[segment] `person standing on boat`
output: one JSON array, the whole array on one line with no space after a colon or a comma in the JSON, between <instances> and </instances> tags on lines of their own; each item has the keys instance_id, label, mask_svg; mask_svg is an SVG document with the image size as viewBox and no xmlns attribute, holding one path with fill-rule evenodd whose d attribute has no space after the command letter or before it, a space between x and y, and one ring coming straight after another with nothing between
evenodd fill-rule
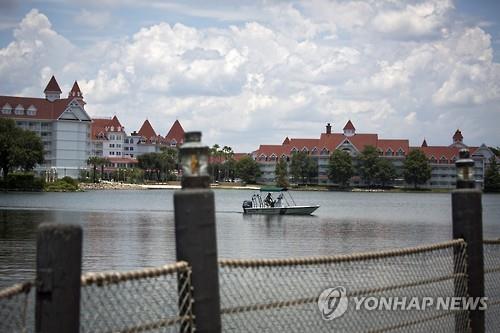
<instances>
[{"instance_id":1,"label":"person standing on boat","mask_svg":"<svg viewBox=\"0 0 500 333\"><path fill-rule=\"evenodd\" d=\"M275 201L274 201L270 192L269 192L264 201L266 205L270 207L274 207L274 205Z\"/></svg>"}]
</instances>

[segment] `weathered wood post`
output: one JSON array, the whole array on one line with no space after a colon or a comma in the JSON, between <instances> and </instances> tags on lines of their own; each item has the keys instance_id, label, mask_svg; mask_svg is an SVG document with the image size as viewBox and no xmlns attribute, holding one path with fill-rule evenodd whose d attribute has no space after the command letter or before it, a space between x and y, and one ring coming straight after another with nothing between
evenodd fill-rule
<instances>
[{"instance_id":1,"label":"weathered wood post","mask_svg":"<svg viewBox=\"0 0 500 333\"><path fill-rule=\"evenodd\" d=\"M475 184L473 174L474 161L469 158L469 152L465 149L460 151L460 159L456 161L457 173L457 189L452 192L452 205L453 239L464 239L466 243L467 266L466 270L468 294L469 297L484 297L484 270L483 247L482 212L481 191L475 188ZM485 332L484 311L476 309L469 311L472 332L477 333Z\"/></svg>"},{"instance_id":2,"label":"weathered wood post","mask_svg":"<svg viewBox=\"0 0 500 333\"><path fill-rule=\"evenodd\" d=\"M185 136L185 142L180 148L179 155L183 172L182 183L182 189L174 194L175 225L176 239L176 255L178 261L186 261L192 268L191 282L193 287L193 296L194 300L193 311L197 332L221 332L220 304L218 270L215 215L214 193L209 188L209 178L207 170L208 164L208 147L201 145L201 132L188 132Z\"/></svg>"},{"instance_id":3,"label":"weathered wood post","mask_svg":"<svg viewBox=\"0 0 500 333\"><path fill-rule=\"evenodd\" d=\"M36 333L69 332L67 333L79 332L80 320L80 289L82 250L82 231L80 226L65 224L42 224L39 228L37 238L36 288L35 323Z\"/></svg>"}]
</instances>

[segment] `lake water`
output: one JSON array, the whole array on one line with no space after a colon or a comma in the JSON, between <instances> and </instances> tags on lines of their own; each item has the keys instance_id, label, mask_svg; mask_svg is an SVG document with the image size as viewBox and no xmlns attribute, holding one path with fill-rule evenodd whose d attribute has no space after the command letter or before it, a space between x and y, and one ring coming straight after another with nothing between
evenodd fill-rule
<instances>
[{"instance_id":1,"label":"lake water","mask_svg":"<svg viewBox=\"0 0 500 333\"><path fill-rule=\"evenodd\" d=\"M447 193L383 193L319 192L292 192L297 203L322 205L313 216L244 216L241 212L241 201L250 198L253 192L245 190L215 190L217 217L217 235L219 258L270 258L321 255L329 255L412 246L449 240L451 236L451 195ZM73 223L81 224L84 232L83 271L127 270L160 265L175 261L175 244L173 210L173 190L145 190L141 191L93 191L78 193L0 193L0 288L34 277L36 228L42 222ZM483 195L484 238L500 238L500 195Z\"/></svg>"}]
</instances>

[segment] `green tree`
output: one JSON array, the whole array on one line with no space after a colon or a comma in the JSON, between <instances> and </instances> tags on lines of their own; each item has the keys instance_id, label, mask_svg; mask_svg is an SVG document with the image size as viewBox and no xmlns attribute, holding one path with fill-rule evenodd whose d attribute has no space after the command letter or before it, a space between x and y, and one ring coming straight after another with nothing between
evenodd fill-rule
<instances>
[{"instance_id":1,"label":"green tree","mask_svg":"<svg viewBox=\"0 0 500 333\"><path fill-rule=\"evenodd\" d=\"M285 158L280 158L276 164L275 170L276 180L276 184L278 187L282 187L286 188L289 186L288 177L288 167L287 162Z\"/></svg>"},{"instance_id":2,"label":"green tree","mask_svg":"<svg viewBox=\"0 0 500 333\"><path fill-rule=\"evenodd\" d=\"M177 150L170 148L163 148L160 153L148 153L137 156L138 163L138 167L144 170L144 174L146 179L152 181L167 181L176 167L177 163Z\"/></svg>"},{"instance_id":3,"label":"green tree","mask_svg":"<svg viewBox=\"0 0 500 333\"><path fill-rule=\"evenodd\" d=\"M386 184L395 179L397 175L396 170L393 164L387 159L383 158L379 158L377 169L376 178L381 184L385 188Z\"/></svg>"},{"instance_id":4,"label":"green tree","mask_svg":"<svg viewBox=\"0 0 500 333\"><path fill-rule=\"evenodd\" d=\"M236 172L237 176L241 178L244 182L249 183L255 183L257 179L261 174L260 168L258 164L254 159L249 156L245 156L236 163Z\"/></svg>"},{"instance_id":5,"label":"green tree","mask_svg":"<svg viewBox=\"0 0 500 333\"><path fill-rule=\"evenodd\" d=\"M489 161L489 165L485 172L484 184L484 188L485 192L500 192L500 171L495 156L492 156Z\"/></svg>"},{"instance_id":6,"label":"green tree","mask_svg":"<svg viewBox=\"0 0 500 333\"><path fill-rule=\"evenodd\" d=\"M427 182L431 177L431 168L425 155L423 152L417 149L413 149L407 156L403 164L404 176L405 181L409 184L413 184L415 189L416 189L419 184L423 184Z\"/></svg>"},{"instance_id":7,"label":"green tree","mask_svg":"<svg viewBox=\"0 0 500 333\"><path fill-rule=\"evenodd\" d=\"M353 170L352 159L349 153L341 150L335 150L331 155L329 161L328 177L332 182L337 183L342 187L348 186L350 180L353 175Z\"/></svg>"},{"instance_id":8,"label":"green tree","mask_svg":"<svg viewBox=\"0 0 500 333\"><path fill-rule=\"evenodd\" d=\"M7 176L10 171L17 168L21 168L27 171L33 169L36 165L44 162L43 151L43 144L41 140L34 132L17 127L13 119L0 118L0 167L3 172L4 179L7 179Z\"/></svg>"},{"instance_id":9,"label":"green tree","mask_svg":"<svg viewBox=\"0 0 500 333\"><path fill-rule=\"evenodd\" d=\"M306 183L310 183L313 177L317 176L318 172L318 166L316 161L305 152L296 152L292 154L290 166L290 172L294 179L298 184L300 180L303 184Z\"/></svg>"},{"instance_id":10,"label":"green tree","mask_svg":"<svg viewBox=\"0 0 500 333\"><path fill-rule=\"evenodd\" d=\"M101 168L100 173L101 171L101 179L103 179L104 169L105 165L106 165L111 162L107 158L99 156L92 156L87 159L87 165L92 165L93 169L92 178L94 183L98 182L97 181L96 172L98 166L102 167Z\"/></svg>"},{"instance_id":11,"label":"green tree","mask_svg":"<svg viewBox=\"0 0 500 333\"><path fill-rule=\"evenodd\" d=\"M368 145L363 150L358 158L358 168L360 176L369 187L371 186L373 181L376 179L378 171L379 153L375 147Z\"/></svg>"}]
</instances>

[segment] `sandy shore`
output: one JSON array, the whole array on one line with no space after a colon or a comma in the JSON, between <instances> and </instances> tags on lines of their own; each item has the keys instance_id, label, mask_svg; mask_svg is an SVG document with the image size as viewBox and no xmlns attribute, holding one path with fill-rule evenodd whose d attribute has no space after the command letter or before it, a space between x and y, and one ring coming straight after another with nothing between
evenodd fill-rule
<instances>
[{"instance_id":1,"label":"sandy shore","mask_svg":"<svg viewBox=\"0 0 500 333\"><path fill-rule=\"evenodd\" d=\"M172 184L133 184L113 182L103 182L99 183L79 183L79 189L84 191L91 190L142 190L149 189L147 190L166 189L179 189L181 188L180 184L176 183ZM212 184L210 188L219 189L236 189L255 190L259 190L261 186L233 186Z\"/></svg>"}]
</instances>

